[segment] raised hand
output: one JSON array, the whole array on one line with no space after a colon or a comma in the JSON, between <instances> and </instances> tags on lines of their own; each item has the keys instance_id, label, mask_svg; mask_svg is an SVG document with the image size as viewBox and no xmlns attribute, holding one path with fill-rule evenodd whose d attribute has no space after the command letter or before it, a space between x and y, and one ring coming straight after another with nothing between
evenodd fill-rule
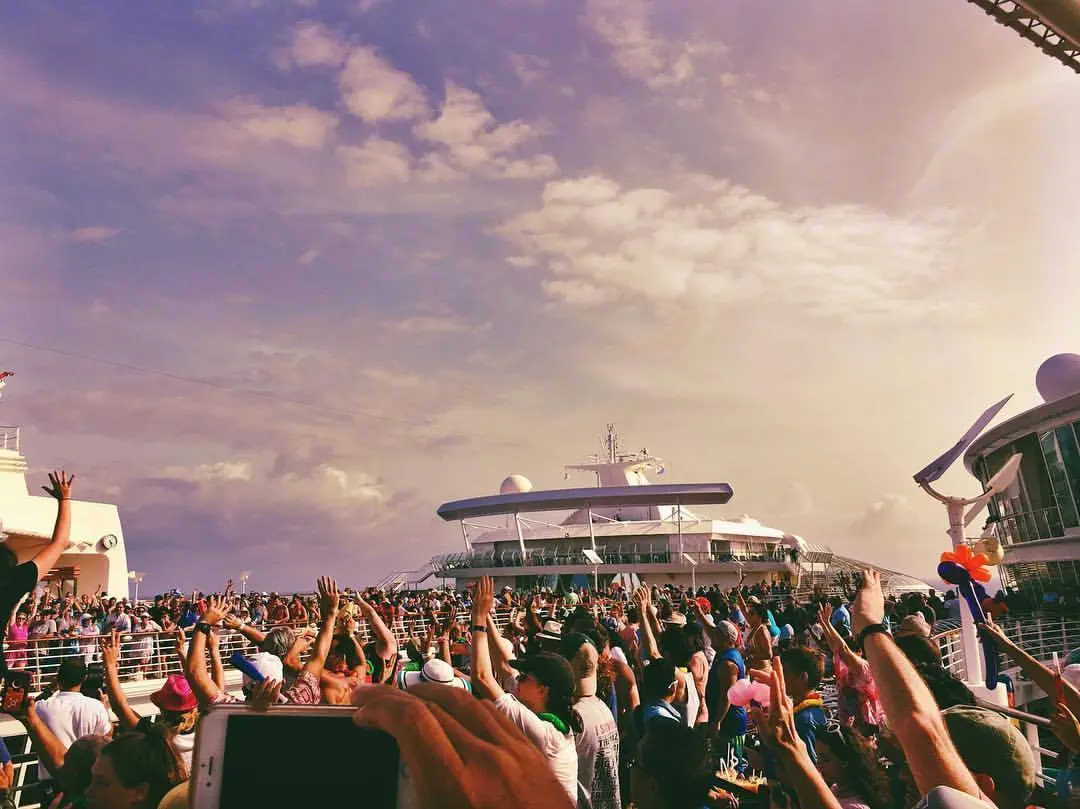
<instances>
[{"instance_id":1,"label":"raised hand","mask_svg":"<svg viewBox=\"0 0 1080 809\"><path fill-rule=\"evenodd\" d=\"M769 712L764 724L763 740L770 744L779 754L794 758L800 756L808 757L805 745L795 727L793 704L786 692L782 666L774 666L769 681L771 690Z\"/></svg>"},{"instance_id":2,"label":"raised hand","mask_svg":"<svg viewBox=\"0 0 1080 809\"><path fill-rule=\"evenodd\" d=\"M220 625L224 619L226 613L225 598L216 595L212 595L207 597L207 606L201 618L201 622L214 626Z\"/></svg>"},{"instance_id":3,"label":"raised hand","mask_svg":"<svg viewBox=\"0 0 1080 809\"><path fill-rule=\"evenodd\" d=\"M493 607L494 599L494 586L492 577L484 576L477 584L473 597L473 605L472 610L474 623L482 623L486 621Z\"/></svg>"},{"instance_id":4,"label":"raised hand","mask_svg":"<svg viewBox=\"0 0 1080 809\"><path fill-rule=\"evenodd\" d=\"M68 476L64 470L49 473L49 486L42 487L45 492L59 501L71 500L72 485L76 475Z\"/></svg>"},{"instance_id":5,"label":"raised hand","mask_svg":"<svg viewBox=\"0 0 1080 809\"><path fill-rule=\"evenodd\" d=\"M107 669L117 669L120 657L121 647L119 632L114 629L109 636L102 636L100 642L100 646L103 662Z\"/></svg>"},{"instance_id":6,"label":"raised hand","mask_svg":"<svg viewBox=\"0 0 1080 809\"><path fill-rule=\"evenodd\" d=\"M186 659L187 655L187 637L185 631L182 627L178 626L173 631L173 637L175 654L182 659Z\"/></svg>"},{"instance_id":7,"label":"raised hand","mask_svg":"<svg viewBox=\"0 0 1080 809\"><path fill-rule=\"evenodd\" d=\"M269 707L278 703L283 682L275 679L267 679L253 685L250 690L247 705L252 710L262 712L268 711Z\"/></svg>"},{"instance_id":8,"label":"raised hand","mask_svg":"<svg viewBox=\"0 0 1080 809\"><path fill-rule=\"evenodd\" d=\"M395 737L415 789L418 806L438 806L444 809L501 809L511 803L518 809L569 809L572 802L541 753L508 719L499 713L490 702L479 701L463 690L431 684L420 684L406 691L375 686L359 687L352 696L358 708L353 721L360 727L381 730Z\"/></svg>"},{"instance_id":9,"label":"raised hand","mask_svg":"<svg viewBox=\"0 0 1080 809\"><path fill-rule=\"evenodd\" d=\"M340 606L340 596L337 583L335 580L329 577L320 577L317 583L320 600L320 610L324 621L328 616L336 614Z\"/></svg>"},{"instance_id":10,"label":"raised hand","mask_svg":"<svg viewBox=\"0 0 1080 809\"><path fill-rule=\"evenodd\" d=\"M857 593L853 603L851 612L853 633L857 636L867 626L883 622L884 618L884 596L881 586L880 573L875 570L863 570L863 585Z\"/></svg>"}]
</instances>

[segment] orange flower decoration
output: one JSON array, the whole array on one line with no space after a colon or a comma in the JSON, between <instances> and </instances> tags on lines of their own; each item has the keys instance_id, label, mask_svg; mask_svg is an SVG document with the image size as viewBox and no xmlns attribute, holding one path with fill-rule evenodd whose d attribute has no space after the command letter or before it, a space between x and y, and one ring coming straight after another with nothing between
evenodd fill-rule
<instances>
[{"instance_id":1,"label":"orange flower decoration","mask_svg":"<svg viewBox=\"0 0 1080 809\"><path fill-rule=\"evenodd\" d=\"M972 580L984 583L990 582L992 576L991 572L985 567L989 561L988 557L982 553L975 554L968 545L962 544L953 551L941 553L940 562L953 562L965 568L968 572Z\"/></svg>"}]
</instances>

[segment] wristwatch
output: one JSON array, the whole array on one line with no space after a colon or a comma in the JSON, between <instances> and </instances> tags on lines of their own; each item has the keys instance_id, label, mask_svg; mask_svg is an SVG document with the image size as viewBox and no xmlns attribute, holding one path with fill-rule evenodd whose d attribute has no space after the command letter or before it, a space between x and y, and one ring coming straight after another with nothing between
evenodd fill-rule
<instances>
[{"instance_id":1,"label":"wristwatch","mask_svg":"<svg viewBox=\"0 0 1080 809\"><path fill-rule=\"evenodd\" d=\"M865 627L858 633L857 640L858 647L862 648L865 644L866 638L875 634L889 634L888 628L882 623L874 623Z\"/></svg>"},{"instance_id":2,"label":"wristwatch","mask_svg":"<svg viewBox=\"0 0 1080 809\"><path fill-rule=\"evenodd\" d=\"M212 632L213 627L209 624L204 622L197 622L194 628L195 630L201 632L209 636Z\"/></svg>"}]
</instances>

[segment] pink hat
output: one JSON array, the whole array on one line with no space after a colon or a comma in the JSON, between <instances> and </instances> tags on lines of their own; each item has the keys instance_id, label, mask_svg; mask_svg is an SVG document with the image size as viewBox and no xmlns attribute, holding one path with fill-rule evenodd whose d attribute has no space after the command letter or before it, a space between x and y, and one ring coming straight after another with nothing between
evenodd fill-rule
<instances>
[{"instance_id":1,"label":"pink hat","mask_svg":"<svg viewBox=\"0 0 1080 809\"><path fill-rule=\"evenodd\" d=\"M150 701L161 710L176 713L185 713L196 708L198 704L197 699L193 693L189 683L183 675L175 674L169 676L159 690L150 695Z\"/></svg>"}]
</instances>

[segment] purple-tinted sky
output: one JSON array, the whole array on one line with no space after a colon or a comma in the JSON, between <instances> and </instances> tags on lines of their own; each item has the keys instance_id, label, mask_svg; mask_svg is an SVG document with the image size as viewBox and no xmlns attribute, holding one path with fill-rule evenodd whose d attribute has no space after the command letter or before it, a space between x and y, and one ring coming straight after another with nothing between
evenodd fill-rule
<instances>
[{"instance_id":1,"label":"purple-tinted sky","mask_svg":"<svg viewBox=\"0 0 1080 809\"><path fill-rule=\"evenodd\" d=\"M459 532L433 517L440 501L494 491L505 474L521 471L541 487L562 485L561 465L591 453L605 421L666 458L673 481L729 480L737 493L729 509L871 560L927 576L944 542L939 512L914 490L909 476L958 435L985 405L1016 389L1016 410L1034 403L1033 370L1050 353L1080 349L1069 302L1080 292L1073 206L1080 124L1080 80L961 0L646 2L642 0L457 0L453 3L397 3L386 0L208 0L162 3L8 4L0 32L0 266L5 303L0 363L19 372L1 404L0 422L22 424L35 484L52 465L76 469L82 496L120 504L133 568L147 571L145 588L212 587L248 568L255 588L305 588L324 570L360 585L460 546Z\"/></svg>"}]
</instances>

